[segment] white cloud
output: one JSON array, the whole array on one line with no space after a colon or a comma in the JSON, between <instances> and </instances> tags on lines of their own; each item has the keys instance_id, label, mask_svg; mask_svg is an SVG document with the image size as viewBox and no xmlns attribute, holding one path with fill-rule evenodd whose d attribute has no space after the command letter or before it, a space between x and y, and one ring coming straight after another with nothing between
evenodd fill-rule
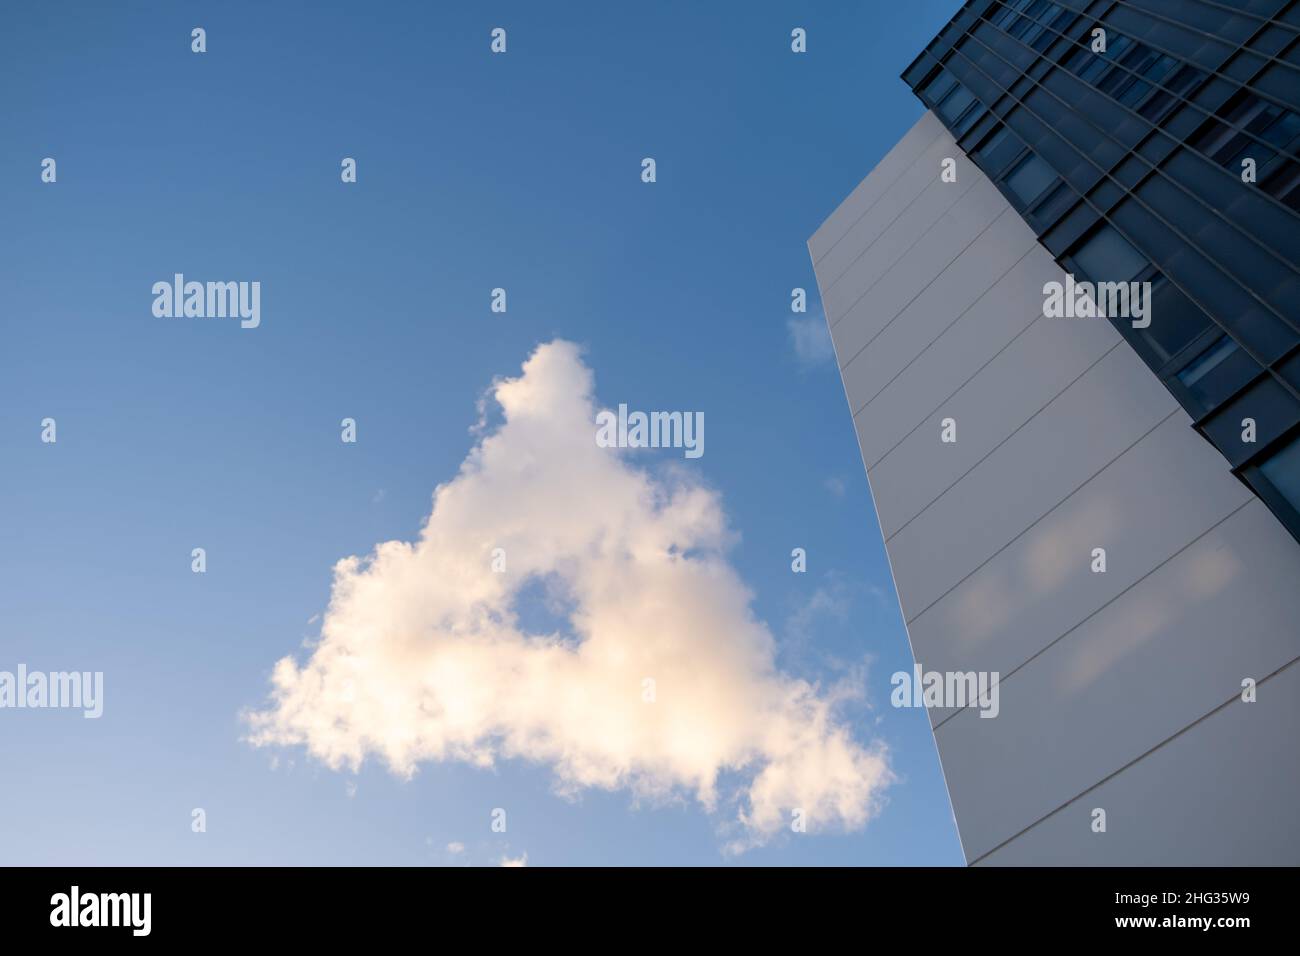
<instances>
[{"instance_id":1,"label":"white cloud","mask_svg":"<svg viewBox=\"0 0 1300 956\"><path fill-rule=\"evenodd\" d=\"M339 560L319 640L304 663L286 656L273 668L271 701L250 717L250 739L257 745L302 745L331 768L358 768L367 755L378 755L397 775L410 776L421 762L460 761L484 768L509 757L550 765L557 791L572 795L585 788L625 789L638 798L692 797L739 834L730 845L739 849L788 828L791 808L803 808L811 829L861 828L872 815L892 778L883 744L860 744L836 711L844 695L782 673L775 667L775 639L750 610L751 595L725 557L730 535L718 495L690 479L680 463L660 477L632 466L621 451L596 446L591 374L572 343L557 341L538 347L517 378L498 380L491 390L505 421L480 435L456 477L438 488L418 540L381 542L370 555ZM521 590L540 581L566 612L569 633L527 634L515 606ZM492 572L492 551L505 549L507 573ZM644 679L655 680L654 703L643 700Z\"/></svg>"},{"instance_id":2,"label":"white cloud","mask_svg":"<svg viewBox=\"0 0 1300 956\"><path fill-rule=\"evenodd\" d=\"M513 859L508 857L503 857L499 865L502 867L527 867L527 853L525 852L521 857Z\"/></svg>"},{"instance_id":3,"label":"white cloud","mask_svg":"<svg viewBox=\"0 0 1300 956\"><path fill-rule=\"evenodd\" d=\"M787 326L795 354L801 366L806 369L834 360L834 348L826 320L819 309L815 312L787 319Z\"/></svg>"},{"instance_id":4,"label":"white cloud","mask_svg":"<svg viewBox=\"0 0 1300 956\"><path fill-rule=\"evenodd\" d=\"M842 623L847 620L852 603L850 589L839 577L832 577L826 585L818 586L807 599L800 604L786 621L786 632L789 637L805 643L814 639L818 623L822 620L829 619Z\"/></svg>"},{"instance_id":5,"label":"white cloud","mask_svg":"<svg viewBox=\"0 0 1300 956\"><path fill-rule=\"evenodd\" d=\"M447 844L446 851L453 855L458 855L464 852L465 848L464 843L454 841Z\"/></svg>"}]
</instances>

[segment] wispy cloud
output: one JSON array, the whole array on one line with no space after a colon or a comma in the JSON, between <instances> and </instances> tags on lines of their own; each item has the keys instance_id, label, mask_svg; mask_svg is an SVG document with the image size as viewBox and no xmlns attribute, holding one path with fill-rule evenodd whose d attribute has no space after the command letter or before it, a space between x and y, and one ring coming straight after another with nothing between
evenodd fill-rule
<instances>
[{"instance_id":1,"label":"wispy cloud","mask_svg":"<svg viewBox=\"0 0 1300 956\"><path fill-rule=\"evenodd\" d=\"M503 857L499 864L502 867L527 867L527 852L516 858Z\"/></svg>"},{"instance_id":2,"label":"wispy cloud","mask_svg":"<svg viewBox=\"0 0 1300 956\"><path fill-rule=\"evenodd\" d=\"M807 599L803 601L787 619L786 626L787 636L804 643L812 639L819 622L829 620L839 623L847 622L852 605L852 595L850 587L838 576L830 578L826 584L816 587Z\"/></svg>"},{"instance_id":3,"label":"wispy cloud","mask_svg":"<svg viewBox=\"0 0 1300 956\"><path fill-rule=\"evenodd\" d=\"M867 686L867 677L872 655L862 653L859 629L864 619L862 609L865 599L875 603L882 592L878 586L831 570L823 575L819 584L801 598L786 617L782 633L781 660L788 670L809 674L820 674L824 683L830 674L838 675L829 692L840 695L844 700L871 706ZM846 654L846 646L856 649Z\"/></svg>"},{"instance_id":4,"label":"wispy cloud","mask_svg":"<svg viewBox=\"0 0 1300 956\"><path fill-rule=\"evenodd\" d=\"M658 475L636 468L621 451L596 446L592 375L573 344L557 341L538 347L517 377L497 381L490 392L504 421L482 431L456 477L436 489L432 508L416 541L383 541L370 555L339 560L320 638L304 663L286 656L274 667L271 701L250 717L250 739L258 745L302 745L332 768L358 768L368 755L378 755L396 774L410 776L422 762L458 761L484 768L509 757L549 765L560 794L596 787L659 800L689 795L718 818L733 848L743 848L788 828L792 809L802 809L810 830L863 827L892 778L883 744L859 742L839 714L839 695L777 669L775 639L750 608L751 594L725 556L731 541L720 498L679 467ZM564 633L530 633L520 621L519 595L542 586L564 611ZM493 571L494 551L504 560L504 574Z\"/></svg>"},{"instance_id":5,"label":"wispy cloud","mask_svg":"<svg viewBox=\"0 0 1300 956\"><path fill-rule=\"evenodd\" d=\"M833 361L834 357L834 347L822 309L814 307L813 311L787 319L787 327L795 356L801 368L808 369Z\"/></svg>"}]
</instances>

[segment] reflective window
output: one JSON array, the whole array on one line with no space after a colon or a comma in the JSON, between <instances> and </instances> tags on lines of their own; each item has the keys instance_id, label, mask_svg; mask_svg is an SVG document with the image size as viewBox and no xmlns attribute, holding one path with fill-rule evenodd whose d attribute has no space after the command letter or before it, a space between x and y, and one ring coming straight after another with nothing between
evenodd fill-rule
<instances>
[{"instance_id":1,"label":"reflective window","mask_svg":"<svg viewBox=\"0 0 1300 956\"><path fill-rule=\"evenodd\" d=\"M1179 375L1180 380L1189 387L1193 386L1220 364L1237 349L1236 343L1229 336L1224 335L1188 365Z\"/></svg>"},{"instance_id":2,"label":"reflective window","mask_svg":"<svg viewBox=\"0 0 1300 956\"><path fill-rule=\"evenodd\" d=\"M1274 145L1284 149L1300 134L1300 116L1290 111L1266 101L1246 91L1242 91L1230 101L1228 106L1219 112L1229 122L1236 125Z\"/></svg>"},{"instance_id":3,"label":"reflective window","mask_svg":"<svg viewBox=\"0 0 1300 956\"><path fill-rule=\"evenodd\" d=\"M1261 181L1264 189L1300 213L1300 165L1290 160L1283 160L1275 164L1267 178Z\"/></svg>"},{"instance_id":4,"label":"reflective window","mask_svg":"<svg viewBox=\"0 0 1300 956\"><path fill-rule=\"evenodd\" d=\"M1025 44L1030 44L1044 29L1042 25L1036 21L1049 12L1050 5L1047 0L1032 0L1024 11L1025 15L1017 19L1006 31L1011 35L1018 38Z\"/></svg>"},{"instance_id":5,"label":"reflective window","mask_svg":"<svg viewBox=\"0 0 1300 956\"><path fill-rule=\"evenodd\" d=\"M1261 369L1252 359L1246 355L1230 337L1223 335L1197 356L1178 374L1178 378L1205 410L1211 410L1240 390Z\"/></svg>"},{"instance_id":6,"label":"reflective window","mask_svg":"<svg viewBox=\"0 0 1300 956\"><path fill-rule=\"evenodd\" d=\"M1289 444L1273 454L1261 464L1260 470L1263 475L1284 498L1296 509L1300 511L1300 437L1292 439Z\"/></svg>"},{"instance_id":7,"label":"reflective window","mask_svg":"<svg viewBox=\"0 0 1300 956\"><path fill-rule=\"evenodd\" d=\"M1024 150L1024 144L1004 126L999 128L986 139L975 152L985 170L995 177L1006 167L1008 163Z\"/></svg>"},{"instance_id":8,"label":"reflective window","mask_svg":"<svg viewBox=\"0 0 1300 956\"><path fill-rule=\"evenodd\" d=\"M1151 117L1171 101L1170 95L1156 88L1179 64L1177 60L1112 30L1106 53L1094 54L1089 46L1079 50L1066 62L1067 67L1073 70L1083 79L1126 106L1135 107L1153 93L1151 108L1143 113ZM1183 68L1170 76L1171 89L1179 95L1199 77L1199 71Z\"/></svg>"},{"instance_id":9,"label":"reflective window","mask_svg":"<svg viewBox=\"0 0 1300 956\"><path fill-rule=\"evenodd\" d=\"M937 105L937 112L951 124L970 106L974 103L974 96L963 87L957 86Z\"/></svg>"},{"instance_id":10,"label":"reflective window","mask_svg":"<svg viewBox=\"0 0 1300 956\"><path fill-rule=\"evenodd\" d=\"M1294 201L1289 198L1293 188L1289 168L1294 162L1280 155L1278 151L1293 151L1300 147L1300 115L1268 102L1244 89L1230 99L1218 112L1225 122L1214 119L1208 120L1191 140L1191 145L1217 163L1235 174L1241 174L1244 160L1251 159L1256 163L1256 179L1268 192L1295 208Z\"/></svg>"},{"instance_id":11,"label":"reflective window","mask_svg":"<svg viewBox=\"0 0 1300 956\"><path fill-rule=\"evenodd\" d=\"M1080 246L1072 254L1072 258L1092 281L1130 281L1149 264L1146 258L1140 253L1116 230L1108 224L1103 224Z\"/></svg>"},{"instance_id":12,"label":"reflective window","mask_svg":"<svg viewBox=\"0 0 1300 956\"><path fill-rule=\"evenodd\" d=\"M1074 53L1066 63L1067 67L1089 83L1094 83L1132 46L1133 41L1126 36L1111 31L1105 53L1094 53L1089 45L1085 45Z\"/></svg>"},{"instance_id":13,"label":"reflective window","mask_svg":"<svg viewBox=\"0 0 1300 956\"><path fill-rule=\"evenodd\" d=\"M1074 14L1070 11L1063 11L1059 4L1049 3L1039 19L1046 24L1046 28L1040 27L1036 29L1037 36L1024 38L1035 50L1042 52L1058 38L1061 28Z\"/></svg>"},{"instance_id":14,"label":"reflective window","mask_svg":"<svg viewBox=\"0 0 1300 956\"><path fill-rule=\"evenodd\" d=\"M1210 319L1162 273L1150 277L1151 287L1151 325L1137 332L1151 349L1158 365L1164 364L1212 326Z\"/></svg>"},{"instance_id":15,"label":"reflective window","mask_svg":"<svg viewBox=\"0 0 1300 956\"><path fill-rule=\"evenodd\" d=\"M955 78L941 69L924 89L925 95L933 102L938 102L951 91L956 84Z\"/></svg>"},{"instance_id":16,"label":"reflective window","mask_svg":"<svg viewBox=\"0 0 1300 956\"><path fill-rule=\"evenodd\" d=\"M985 107L976 100L958 119L953 122L953 132L956 137L960 137L983 116L986 111Z\"/></svg>"},{"instance_id":17,"label":"reflective window","mask_svg":"<svg viewBox=\"0 0 1300 956\"><path fill-rule=\"evenodd\" d=\"M1056 174L1043 160L1031 153L1014 166L1005 178L1004 182L1014 195L1026 206L1043 194L1047 187L1057 180Z\"/></svg>"},{"instance_id":18,"label":"reflective window","mask_svg":"<svg viewBox=\"0 0 1300 956\"><path fill-rule=\"evenodd\" d=\"M1044 222L1052 222L1059 218L1077 200L1078 194L1064 182L1060 182L1033 206L1032 215L1037 219Z\"/></svg>"},{"instance_id":19,"label":"reflective window","mask_svg":"<svg viewBox=\"0 0 1300 956\"><path fill-rule=\"evenodd\" d=\"M1016 18L1018 12L1028 6L1034 0L1006 0L992 20L998 27L1004 27L1009 23Z\"/></svg>"},{"instance_id":20,"label":"reflective window","mask_svg":"<svg viewBox=\"0 0 1300 956\"><path fill-rule=\"evenodd\" d=\"M1205 76L1201 71L1186 65L1179 68L1164 84L1165 90L1159 90L1138 108L1138 113L1151 120L1156 120L1174 101L1175 97L1182 96Z\"/></svg>"},{"instance_id":21,"label":"reflective window","mask_svg":"<svg viewBox=\"0 0 1300 956\"><path fill-rule=\"evenodd\" d=\"M1126 106L1132 107L1142 100L1152 89L1151 85L1134 77L1130 77L1117 87L1113 97L1119 102Z\"/></svg>"}]
</instances>

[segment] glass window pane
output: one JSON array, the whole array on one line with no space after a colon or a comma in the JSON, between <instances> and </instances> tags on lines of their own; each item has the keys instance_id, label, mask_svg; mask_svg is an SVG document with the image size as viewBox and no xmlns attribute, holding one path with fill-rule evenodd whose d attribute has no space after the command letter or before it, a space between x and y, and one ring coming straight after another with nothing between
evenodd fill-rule
<instances>
[{"instance_id":1,"label":"glass window pane","mask_svg":"<svg viewBox=\"0 0 1300 956\"><path fill-rule=\"evenodd\" d=\"M1058 37L1053 25L1060 16L1060 9L1058 5L1051 2L1040 17L1048 26L1031 44L1034 49L1040 52L1044 51Z\"/></svg>"},{"instance_id":2,"label":"glass window pane","mask_svg":"<svg viewBox=\"0 0 1300 956\"><path fill-rule=\"evenodd\" d=\"M1062 9L1054 18L1049 26L1053 29L1060 33L1076 15L1075 11L1068 9Z\"/></svg>"},{"instance_id":3,"label":"glass window pane","mask_svg":"<svg viewBox=\"0 0 1300 956\"><path fill-rule=\"evenodd\" d=\"M1218 113L1230 122L1239 125L1244 125L1249 122L1250 118L1256 115L1263 106L1263 102L1256 96L1245 89L1239 91L1231 97L1218 109Z\"/></svg>"},{"instance_id":4,"label":"glass window pane","mask_svg":"<svg viewBox=\"0 0 1300 956\"><path fill-rule=\"evenodd\" d=\"M1248 131L1254 133L1258 133L1273 124L1282 115L1282 111L1279 107L1258 100L1259 106L1248 121L1238 120L1238 124Z\"/></svg>"},{"instance_id":5,"label":"glass window pane","mask_svg":"<svg viewBox=\"0 0 1300 956\"><path fill-rule=\"evenodd\" d=\"M1130 281L1149 264L1146 258L1109 224L1105 224L1071 255L1092 281Z\"/></svg>"},{"instance_id":6,"label":"glass window pane","mask_svg":"<svg viewBox=\"0 0 1300 956\"><path fill-rule=\"evenodd\" d=\"M1267 179L1261 180L1264 189L1277 198L1285 200L1287 196L1300 187L1300 166L1288 160L1276 165Z\"/></svg>"},{"instance_id":7,"label":"glass window pane","mask_svg":"<svg viewBox=\"0 0 1300 956\"><path fill-rule=\"evenodd\" d=\"M1155 95L1146 101L1139 109L1139 113L1149 120L1156 120L1163 111L1174 101L1169 93L1162 91L1157 91Z\"/></svg>"},{"instance_id":8,"label":"glass window pane","mask_svg":"<svg viewBox=\"0 0 1300 956\"><path fill-rule=\"evenodd\" d=\"M1092 61L1093 55L1087 47L1082 47L1074 50L1063 62L1067 69L1077 74L1085 65Z\"/></svg>"},{"instance_id":9,"label":"glass window pane","mask_svg":"<svg viewBox=\"0 0 1300 956\"><path fill-rule=\"evenodd\" d=\"M1026 45L1032 45L1033 41L1043 32L1043 25L1022 19L1026 27L1023 31L1019 31L1019 39Z\"/></svg>"},{"instance_id":10,"label":"glass window pane","mask_svg":"<svg viewBox=\"0 0 1300 956\"><path fill-rule=\"evenodd\" d=\"M1151 277L1150 326L1137 332L1153 351L1160 363L1167 361L1212 326L1210 319L1161 273Z\"/></svg>"},{"instance_id":11,"label":"glass window pane","mask_svg":"<svg viewBox=\"0 0 1300 956\"><path fill-rule=\"evenodd\" d=\"M1253 158L1256 162L1258 176L1262 175L1269 161L1277 155L1271 148L1243 137L1244 141L1236 152L1221 159L1221 164L1235 173L1240 173L1242 166L1242 161L1247 158Z\"/></svg>"},{"instance_id":12,"label":"glass window pane","mask_svg":"<svg viewBox=\"0 0 1300 956\"><path fill-rule=\"evenodd\" d=\"M931 101L938 103L956 84L955 78L945 71L941 70L930 82L925 88L925 92Z\"/></svg>"},{"instance_id":13,"label":"glass window pane","mask_svg":"<svg viewBox=\"0 0 1300 956\"><path fill-rule=\"evenodd\" d=\"M1205 75L1199 70L1190 66L1182 66L1166 85L1170 90L1179 95L1183 94L1202 79Z\"/></svg>"},{"instance_id":14,"label":"glass window pane","mask_svg":"<svg viewBox=\"0 0 1300 956\"><path fill-rule=\"evenodd\" d=\"M993 18L993 22L998 26L1003 27L1015 17L1018 10L1024 7L1030 0L1007 0L1004 4Z\"/></svg>"},{"instance_id":15,"label":"glass window pane","mask_svg":"<svg viewBox=\"0 0 1300 956\"><path fill-rule=\"evenodd\" d=\"M1132 78L1129 73L1121 69L1112 69L1101 81L1096 84L1097 88L1108 94L1112 94L1112 92L1123 84L1132 80Z\"/></svg>"},{"instance_id":16,"label":"glass window pane","mask_svg":"<svg viewBox=\"0 0 1300 956\"><path fill-rule=\"evenodd\" d=\"M1134 72L1142 73L1160 56L1157 52L1137 41L1119 62Z\"/></svg>"},{"instance_id":17,"label":"glass window pane","mask_svg":"<svg viewBox=\"0 0 1300 956\"><path fill-rule=\"evenodd\" d=\"M1226 335L1221 337L1195 358L1178 374L1178 378L1206 411L1213 409L1244 387L1260 370L1260 366L1237 346L1233 340Z\"/></svg>"},{"instance_id":18,"label":"glass window pane","mask_svg":"<svg viewBox=\"0 0 1300 956\"><path fill-rule=\"evenodd\" d=\"M1236 134L1232 129L1216 120L1209 120L1203 129L1190 140L1191 144L1197 149L1206 155L1212 157L1228 143Z\"/></svg>"},{"instance_id":19,"label":"glass window pane","mask_svg":"<svg viewBox=\"0 0 1300 956\"><path fill-rule=\"evenodd\" d=\"M1217 162L1222 165L1229 165L1232 161L1243 149L1255 143L1250 137L1243 133L1234 133L1225 143L1216 150L1212 157Z\"/></svg>"},{"instance_id":20,"label":"glass window pane","mask_svg":"<svg viewBox=\"0 0 1300 956\"><path fill-rule=\"evenodd\" d=\"M1057 179L1055 172L1043 161L1031 153L1018 163L1006 177L1005 182L1008 187L1020 200L1026 206L1043 193L1043 191Z\"/></svg>"},{"instance_id":21,"label":"glass window pane","mask_svg":"<svg viewBox=\"0 0 1300 956\"><path fill-rule=\"evenodd\" d=\"M1149 119L1157 119L1173 101L1173 97L1183 95L1204 76L1200 71L1192 67L1183 65L1163 84L1169 92L1158 92L1141 107L1139 112Z\"/></svg>"},{"instance_id":22,"label":"glass window pane","mask_svg":"<svg viewBox=\"0 0 1300 956\"><path fill-rule=\"evenodd\" d=\"M1163 54L1147 64L1143 70L1143 75L1154 82L1159 83L1162 79L1178 62L1173 58Z\"/></svg>"},{"instance_id":23,"label":"glass window pane","mask_svg":"<svg viewBox=\"0 0 1300 956\"><path fill-rule=\"evenodd\" d=\"M1088 82L1094 82L1098 76L1120 58L1133 42L1127 36L1112 33L1107 50L1103 53L1093 53L1090 46L1085 46L1072 62L1079 75Z\"/></svg>"},{"instance_id":24,"label":"glass window pane","mask_svg":"<svg viewBox=\"0 0 1300 956\"><path fill-rule=\"evenodd\" d=\"M1010 35L1020 38L1026 45L1042 30L1042 26L1036 22L1048 6L1047 0L1033 0L1024 11L1025 15L1019 18L1007 31Z\"/></svg>"},{"instance_id":25,"label":"glass window pane","mask_svg":"<svg viewBox=\"0 0 1300 956\"><path fill-rule=\"evenodd\" d=\"M1079 76L1086 81L1092 83L1107 69L1112 65L1103 55L1097 54L1092 54L1089 50L1088 54L1091 58L1090 62L1079 72Z\"/></svg>"},{"instance_id":26,"label":"glass window pane","mask_svg":"<svg viewBox=\"0 0 1300 956\"><path fill-rule=\"evenodd\" d=\"M1151 88L1146 82L1134 79L1117 93L1115 98L1121 103L1128 106L1133 106L1141 100Z\"/></svg>"},{"instance_id":27,"label":"glass window pane","mask_svg":"<svg viewBox=\"0 0 1300 956\"><path fill-rule=\"evenodd\" d=\"M1035 204L1032 215L1043 222L1051 222L1060 217L1077 200L1077 193L1064 182L1060 182L1046 194L1044 198Z\"/></svg>"},{"instance_id":28,"label":"glass window pane","mask_svg":"<svg viewBox=\"0 0 1300 956\"><path fill-rule=\"evenodd\" d=\"M1202 379L1206 374L1217 366L1229 355L1237 349L1236 343L1229 336L1224 335L1192 361L1178 376L1185 385L1192 386Z\"/></svg>"},{"instance_id":29,"label":"glass window pane","mask_svg":"<svg viewBox=\"0 0 1300 956\"><path fill-rule=\"evenodd\" d=\"M1261 465L1260 469L1264 476L1295 508L1300 509L1300 438L1293 438L1287 446L1275 453Z\"/></svg>"},{"instance_id":30,"label":"glass window pane","mask_svg":"<svg viewBox=\"0 0 1300 956\"><path fill-rule=\"evenodd\" d=\"M1024 149L1024 144L1004 126L980 147L976 154L982 162L984 167L991 175L996 176Z\"/></svg>"},{"instance_id":31,"label":"glass window pane","mask_svg":"<svg viewBox=\"0 0 1300 956\"><path fill-rule=\"evenodd\" d=\"M1274 120L1272 124L1262 130L1261 134L1265 140L1281 148L1286 148L1291 141L1300 135L1300 115L1287 111L1281 111L1280 115Z\"/></svg>"},{"instance_id":32,"label":"glass window pane","mask_svg":"<svg viewBox=\"0 0 1300 956\"><path fill-rule=\"evenodd\" d=\"M980 102L976 102L953 124L953 130L956 136L960 137L983 116L986 111L984 106Z\"/></svg>"},{"instance_id":33,"label":"glass window pane","mask_svg":"<svg viewBox=\"0 0 1300 956\"><path fill-rule=\"evenodd\" d=\"M939 104L937 112L951 124L974 100L973 95L963 87L958 86Z\"/></svg>"}]
</instances>

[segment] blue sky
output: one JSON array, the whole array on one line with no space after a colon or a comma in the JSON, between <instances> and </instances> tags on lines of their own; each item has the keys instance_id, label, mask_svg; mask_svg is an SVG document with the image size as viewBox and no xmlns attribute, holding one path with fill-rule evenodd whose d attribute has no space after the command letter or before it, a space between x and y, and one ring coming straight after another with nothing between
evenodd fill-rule
<instances>
[{"instance_id":1,"label":"blue sky","mask_svg":"<svg viewBox=\"0 0 1300 956\"><path fill-rule=\"evenodd\" d=\"M791 287L805 286L820 317L805 240L922 112L897 75L956 9L954 0L903 5L731 4L499 4L463 11L427 4L41 4L12 12L0 42L6 148L0 155L3 344L0 348L0 669L104 671L105 716L94 722L73 711L0 711L0 756L11 773L0 791L0 860L11 863L142 864L490 864L527 854L528 864L961 864L960 850L925 713L888 707L889 673L912 665L839 378L832 363L799 358L788 325ZM330 769L298 747L253 748L241 713L265 706L275 661L310 654L338 559L419 535L435 486L453 479L476 441L477 404L496 377L515 376L537 345L559 338L579 344L602 406L703 411L708 427L703 458L644 452L635 464L654 473L686 466L715 493L737 538L726 559L752 593L752 612L776 638L781 672L829 685L866 660L866 700L846 712L856 739L885 741L896 780L880 813L859 831L779 835L740 855L723 853L722 822L687 793L667 802L637 801L623 788L557 796L549 764L504 758L491 769L427 760L409 781L369 758L358 774ZM262 324L153 317L151 285L179 271L196 280L260 280ZM489 30L507 28L508 54L489 54ZM508 313L489 312L490 289L508 289ZM491 808L510 809L507 833L490 831ZM343 156L357 158L358 183L339 182ZM808 30L808 54L789 52L794 26ZM808 573L790 573L791 548L807 549ZM339 442L341 418L358 421L357 444ZM190 573L191 548L207 549L207 574ZM58 444L40 443L43 418L58 420ZM40 183L40 161L57 159L58 183ZM208 53L190 52L192 27L206 28ZM640 182L644 156L656 158L657 183ZM190 832L193 807L207 811L207 833Z\"/></svg>"}]
</instances>

